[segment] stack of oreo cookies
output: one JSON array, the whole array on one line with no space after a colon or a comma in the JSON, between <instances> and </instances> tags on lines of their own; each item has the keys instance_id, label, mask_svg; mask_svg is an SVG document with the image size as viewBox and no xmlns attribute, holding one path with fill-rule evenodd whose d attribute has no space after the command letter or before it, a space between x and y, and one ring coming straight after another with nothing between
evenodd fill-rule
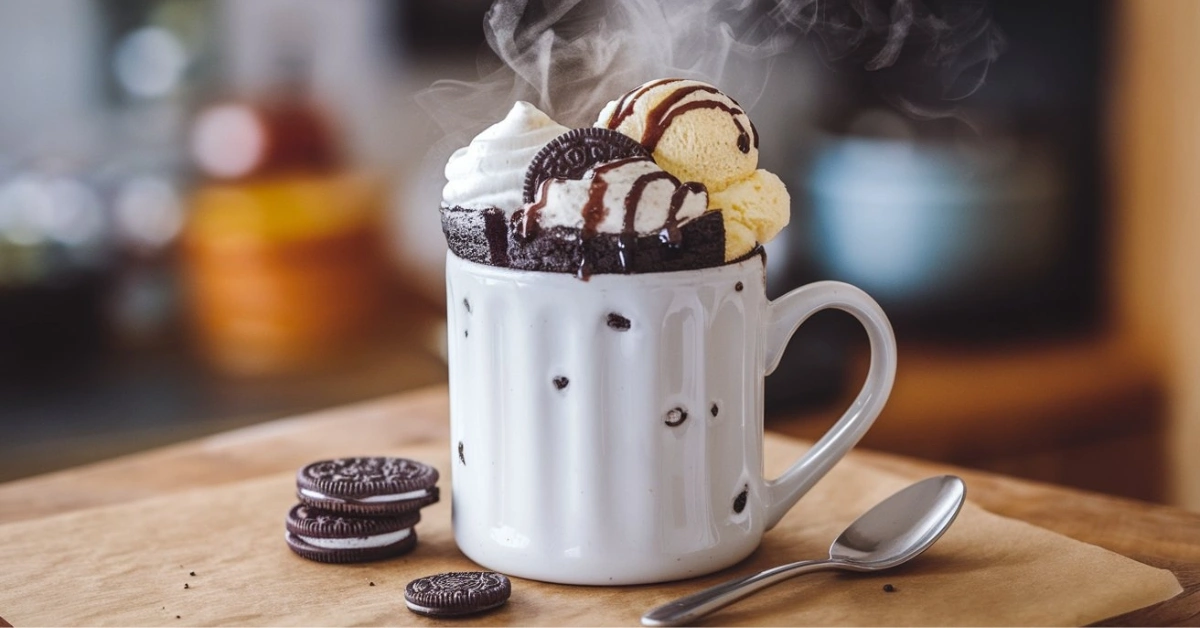
<instances>
[{"instance_id":1,"label":"stack of oreo cookies","mask_svg":"<svg viewBox=\"0 0 1200 628\"><path fill-rule=\"evenodd\" d=\"M292 551L307 559L328 563L364 562L395 557L411 551L417 543L415 526L420 520L420 508L439 501L438 471L431 466L409 459L384 457L360 457L317 461L298 470L296 481L298 503L288 512L286 541Z\"/></svg>"}]
</instances>

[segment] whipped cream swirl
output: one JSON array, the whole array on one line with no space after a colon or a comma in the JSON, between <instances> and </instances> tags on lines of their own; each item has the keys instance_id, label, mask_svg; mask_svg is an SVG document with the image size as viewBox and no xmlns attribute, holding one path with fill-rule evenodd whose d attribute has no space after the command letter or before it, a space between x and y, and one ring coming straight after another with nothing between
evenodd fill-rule
<instances>
[{"instance_id":1,"label":"whipped cream swirl","mask_svg":"<svg viewBox=\"0 0 1200 628\"><path fill-rule=\"evenodd\" d=\"M555 122L544 113L528 102L517 101L503 120L484 130L466 146L455 151L446 164L445 175L448 181L443 190L443 201L446 206L473 209L499 208L509 215L523 205L523 193L526 170L532 159L544 145L570 129Z\"/></svg>"}]
</instances>

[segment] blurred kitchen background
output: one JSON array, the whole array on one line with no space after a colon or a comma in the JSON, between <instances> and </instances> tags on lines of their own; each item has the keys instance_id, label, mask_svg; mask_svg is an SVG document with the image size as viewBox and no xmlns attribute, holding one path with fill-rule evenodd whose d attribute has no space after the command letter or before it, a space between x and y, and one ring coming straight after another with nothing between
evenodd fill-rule
<instances>
[{"instance_id":1,"label":"blurred kitchen background","mask_svg":"<svg viewBox=\"0 0 1200 628\"><path fill-rule=\"evenodd\" d=\"M488 1L282 0L5 0L0 3L0 482L284 416L388 395L445 381L441 263L445 251L435 206L418 202L430 176L421 162L438 135L412 97L438 78L476 77ZM935 110L896 107L895 86L904 76L831 61L822 47L803 43L774 61L775 79L749 112L765 135L761 166L782 175L793 194L793 223L769 249L771 293L826 277L854 282L875 296L894 318L902 359L891 403L865 442L869 447L1200 509L1200 314L1199 178L1200 73L1195 68L1200 4L1182 0L995 2L991 14L1008 42L980 89ZM854 394L865 370L865 337L839 313L821 313L800 331L768 388L768 428L803 436L819 435Z\"/></svg>"}]
</instances>

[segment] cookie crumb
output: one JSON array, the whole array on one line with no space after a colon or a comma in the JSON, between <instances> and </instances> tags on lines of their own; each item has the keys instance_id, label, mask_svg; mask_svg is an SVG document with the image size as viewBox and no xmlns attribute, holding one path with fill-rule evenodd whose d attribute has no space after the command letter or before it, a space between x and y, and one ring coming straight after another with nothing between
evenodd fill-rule
<instances>
[{"instance_id":1,"label":"cookie crumb","mask_svg":"<svg viewBox=\"0 0 1200 628\"><path fill-rule=\"evenodd\" d=\"M883 591L886 592L890 593L896 591L896 587L889 583L884 585L883 586Z\"/></svg>"},{"instance_id":2,"label":"cookie crumb","mask_svg":"<svg viewBox=\"0 0 1200 628\"><path fill-rule=\"evenodd\" d=\"M469 337L469 330L464 330L464 337Z\"/></svg>"},{"instance_id":3,"label":"cookie crumb","mask_svg":"<svg viewBox=\"0 0 1200 628\"><path fill-rule=\"evenodd\" d=\"M463 302L463 304L466 311L469 315L472 312L470 303L468 299L464 297Z\"/></svg>"},{"instance_id":4,"label":"cookie crumb","mask_svg":"<svg viewBox=\"0 0 1200 628\"><path fill-rule=\"evenodd\" d=\"M193 577L197 576L196 575L196 572L194 571L192 571L188 574Z\"/></svg>"},{"instance_id":5,"label":"cookie crumb","mask_svg":"<svg viewBox=\"0 0 1200 628\"><path fill-rule=\"evenodd\" d=\"M714 417L718 416L719 412L718 404L714 403L711 408L711 413L713 417Z\"/></svg>"},{"instance_id":6,"label":"cookie crumb","mask_svg":"<svg viewBox=\"0 0 1200 628\"><path fill-rule=\"evenodd\" d=\"M688 413L683 408L678 407L668 411L665 423L667 426L674 427L681 425L688 417Z\"/></svg>"},{"instance_id":7,"label":"cookie crumb","mask_svg":"<svg viewBox=\"0 0 1200 628\"><path fill-rule=\"evenodd\" d=\"M175 619L181 619L181 616L180 615L176 615Z\"/></svg>"},{"instance_id":8,"label":"cookie crumb","mask_svg":"<svg viewBox=\"0 0 1200 628\"><path fill-rule=\"evenodd\" d=\"M461 464L465 465L464 446L463 442L459 440L458 447L458 456Z\"/></svg>"},{"instance_id":9,"label":"cookie crumb","mask_svg":"<svg viewBox=\"0 0 1200 628\"><path fill-rule=\"evenodd\" d=\"M187 583L185 583L183 588L185 589L189 589L190 587L191 586Z\"/></svg>"},{"instance_id":10,"label":"cookie crumb","mask_svg":"<svg viewBox=\"0 0 1200 628\"><path fill-rule=\"evenodd\" d=\"M369 581L369 586L374 587L375 585L375 584L372 580L370 583Z\"/></svg>"},{"instance_id":11,"label":"cookie crumb","mask_svg":"<svg viewBox=\"0 0 1200 628\"><path fill-rule=\"evenodd\" d=\"M557 390L562 390L566 388L569 384L569 379L564 376L558 376L553 378L552 382Z\"/></svg>"},{"instance_id":12,"label":"cookie crumb","mask_svg":"<svg viewBox=\"0 0 1200 628\"><path fill-rule=\"evenodd\" d=\"M735 284L735 290L739 292L743 291L744 287L744 283L740 281Z\"/></svg>"}]
</instances>

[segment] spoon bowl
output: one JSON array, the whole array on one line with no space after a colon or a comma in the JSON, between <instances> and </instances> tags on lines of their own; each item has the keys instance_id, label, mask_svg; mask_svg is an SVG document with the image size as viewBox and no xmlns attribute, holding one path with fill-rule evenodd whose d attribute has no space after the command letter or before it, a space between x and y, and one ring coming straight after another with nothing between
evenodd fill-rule
<instances>
[{"instance_id":1,"label":"spoon bowl","mask_svg":"<svg viewBox=\"0 0 1200 628\"><path fill-rule=\"evenodd\" d=\"M898 566L916 557L936 542L954 521L965 500L966 487L960 477L945 475L922 480L888 497L855 520L832 544L827 559L797 562L776 567L706 589L650 610L640 619L645 626L671 626L689 623L706 614L744 598L757 591L800 574L829 569L863 572L880 571Z\"/></svg>"},{"instance_id":2,"label":"spoon bowl","mask_svg":"<svg viewBox=\"0 0 1200 628\"><path fill-rule=\"evenodd\" d=\"M858 518L834 541L829 550L830 560L841 561L848 569L852 564L865 572L891 568L907 562L927 549L947 530L956 517L965 499L965 483L956 476L946 475L926 479L909 486L885 499Z\"/></svg>"}]
</instances>

